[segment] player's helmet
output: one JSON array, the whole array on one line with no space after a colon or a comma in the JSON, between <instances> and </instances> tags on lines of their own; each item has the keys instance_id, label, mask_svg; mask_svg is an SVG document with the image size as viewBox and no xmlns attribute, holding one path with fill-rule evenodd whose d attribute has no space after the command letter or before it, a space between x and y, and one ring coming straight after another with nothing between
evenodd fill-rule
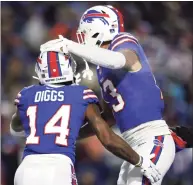
<instances>
[{"instance_id":1,"label":"player's helmet","mask_svg":"<svg viewBox=\"0 0 193 185\"><path fill-rule=\"evenodd\" d=\"M71 57L62 53L54 52L43 52L45 53L41 53L37 60L35 67L35 71L41 84L56 84L64 82L70 82L70 81L74 82L74 76L76 69L76 64Z\"/></svg>"},{"instance_id":2,"label":"player's helmet","mask_svg":"<svg viewBox=\"0 0 193 185\"><path fill-rule=\"evenodd\" d=\"M111 6L95 6L85 11L80 20L79 27L77 31L77 38L79 43L90 45L100 45L103 43L101 42L110 41L120 32L124 32L124 24L122 15L118 10Z\"/></svg>"}]
</instances>

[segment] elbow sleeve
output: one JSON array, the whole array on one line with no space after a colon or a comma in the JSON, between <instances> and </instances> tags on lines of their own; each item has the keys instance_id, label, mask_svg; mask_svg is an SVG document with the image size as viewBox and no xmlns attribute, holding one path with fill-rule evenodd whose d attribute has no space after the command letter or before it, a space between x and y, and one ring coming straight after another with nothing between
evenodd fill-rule
<instances>
[{"instance_id":1,"label":"elbow sleeve","mask_svg":"<svg viewBox=\"0 0 193 185\"><path fill-rule=\"evenodd\" d=\"M72 41L70 41L70 43L68 46L68 50L72 53L80 57L85 59L89 62L93 63L93 64L108 68L115 69L119 69L125 66L126 60L125 56L121 53L120 52L116 52L101 48L92 46L88 46L79 44Z\"/></svg>"}]
</instances>

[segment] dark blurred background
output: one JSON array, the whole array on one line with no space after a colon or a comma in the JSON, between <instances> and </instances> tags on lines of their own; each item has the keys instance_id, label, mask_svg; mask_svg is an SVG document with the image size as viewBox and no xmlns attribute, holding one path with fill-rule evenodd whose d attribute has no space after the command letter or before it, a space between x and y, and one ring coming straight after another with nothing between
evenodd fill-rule
<instances>
[{"instance_id":1,"label":"dark blurred background","mask_svg":"<svg viewBox=\"0 0 193 185\"><path fill-rule=\"evenodd\" d=\"M88 8L97 4L105 5L109 4L114 6L123 12L126 31L135 35L142 45L147 55L153 71L160 86L164 93L165 103L165 117L169 126L180 125L193 126L193 117L192 113L193 105L193 94L192 67L193 33L193 2L181 2L1 2L1 76L2 80L1 91L1 151L1 170L2 180L1 185L13 185L13 180L15 171L19 163L20 163L24 141L20 139L12 137L9 132L9 125L10 119L15 109L13 105L13 100L16 95L23 87L37 82L32 79L32 75L34 75L34 67L35 61L39 53L39 46L43 43L51 39L55 39L59 34L76 41L76 31L81 14ZM122 161L106 151L95 137L84 140L81 144L77 144L77 156L76 169L79 182L79 185L116 185L116 182ZM191 178L193 172L192 153L192 149L187 149L177 154L173 165L164 180L163 185L193 185ZM83 80L82 83L87 85L92 88L99 94L96 76L92 81ZM78 70L81 70L85 65L77 58ZM115 126L114 131L119 134L118 130ZM93 72L95 67L92 66Z\"/></svg>"}]
</instances>

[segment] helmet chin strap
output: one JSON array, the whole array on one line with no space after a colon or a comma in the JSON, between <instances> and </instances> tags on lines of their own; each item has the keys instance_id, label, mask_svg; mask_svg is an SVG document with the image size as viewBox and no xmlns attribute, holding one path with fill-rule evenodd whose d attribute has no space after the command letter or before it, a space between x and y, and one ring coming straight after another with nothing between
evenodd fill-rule
<instances>
[{"instance_id":1,"label":"helmet chin strap","mask_svg":"<svg viewBox=\"0 0 193 185\"><path fill-rule=\"evenodd\" d=\"M85 70L82 71L83 77L83 78L87 78L88 80L92 80L93 74L92 69L91 71L87 61L83 58L83 59L85 63Z\"/></svg>"}]
</instances>

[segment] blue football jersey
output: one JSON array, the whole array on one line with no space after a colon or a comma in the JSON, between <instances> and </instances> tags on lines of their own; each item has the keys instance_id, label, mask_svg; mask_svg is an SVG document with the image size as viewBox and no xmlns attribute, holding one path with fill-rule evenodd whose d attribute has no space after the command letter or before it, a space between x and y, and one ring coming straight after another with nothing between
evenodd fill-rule
<instances>
[{"instance_id":1,"label":"blue football jersey","mask_svg":"<svg viewBox=\"0 0 193 185\"><path fill-rule=\"evenodd\" d=\"M130 72L124 69L118 69L114 70L98 66L97 69L98 80L101 87L103 98L109 105L112 109L117 124L121 132L123 132L127 130L149 121L162 119L162 112L164 108L164 104L161 92L157 85L154 77L145 54L142 48L135 37L128 33L119 33L112 41L108 49L113 51L117 51L127 49L131 50L136 53L141 63L142 67L143 68L136 72Z\"/></svg>"},{"instance_id":2,"label":"blue football jersey","mask_svg":"<svg viewBox=\"0 0 193 185\"><path fill-rule=\"evenodd\" d=\"M25 88L20 92L21 96L19 100L18 108L21 120L25 131L26 141L26 145L24 151L23 157L32 154L63 154L71 158L74 163L75 159L75 145L78 134L81 127L84 123L85 117L85 112L89 104L98 104L98 99L96 95L95 95L93 91L84 86L75 85L58 87L56 88L48 86L42 85L34 85L29 87Z\"/></svg>"}]
</instances>

